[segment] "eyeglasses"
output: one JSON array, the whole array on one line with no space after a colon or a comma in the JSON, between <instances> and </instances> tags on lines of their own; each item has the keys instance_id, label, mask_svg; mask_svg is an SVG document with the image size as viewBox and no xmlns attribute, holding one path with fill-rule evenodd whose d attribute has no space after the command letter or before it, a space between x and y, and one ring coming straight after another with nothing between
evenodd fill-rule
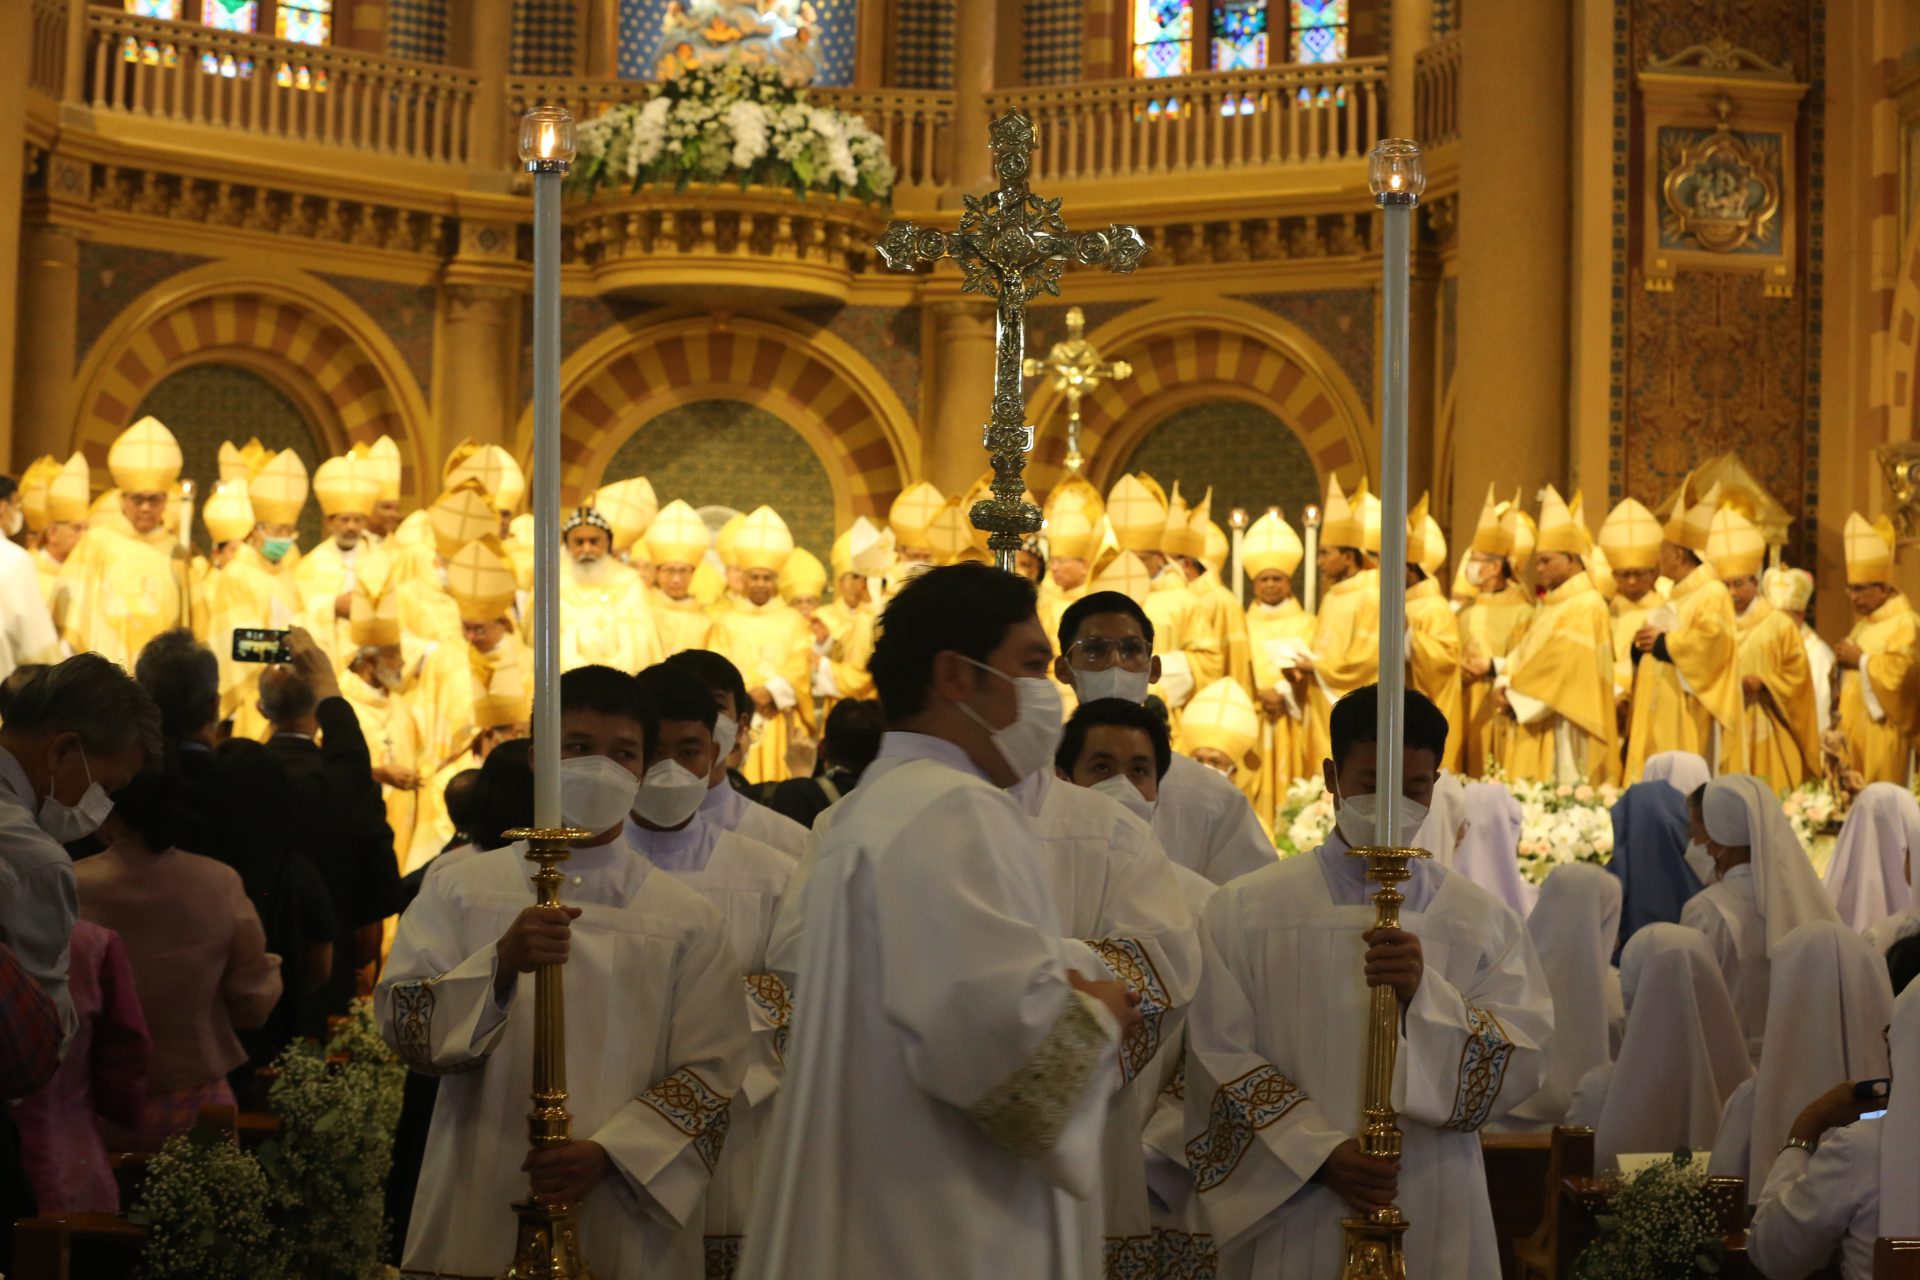
<instances>
[{"instance_id":1,"label":"eyeglasses","mask_svg":"<svg viewBox=\"0 0 1920 1280\"><path fill-rule=\"evenodd\" d=\"M1102 669L1111 665L1117 658L1121 665L1130 669L1144 666L1151 658L1151 647L1144 639L1133 637L1117 640L1101 637L1091 637L1074 641L1069 651L1077 651L1079 656L1073 665L1085 669Z\"/></svg>"}]
</instances>

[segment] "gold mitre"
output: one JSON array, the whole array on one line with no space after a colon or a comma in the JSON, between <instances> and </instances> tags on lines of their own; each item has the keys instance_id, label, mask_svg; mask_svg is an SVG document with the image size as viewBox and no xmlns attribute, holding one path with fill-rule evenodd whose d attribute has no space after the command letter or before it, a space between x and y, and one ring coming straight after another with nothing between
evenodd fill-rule
<instances>
[{"instance_id":1,"label":"gold mitre","mask_svg":"<svg viewBox=\"0 0 1920 1280\"><path fill-rule=\"evenodd\" d=\"M1059 482L1050 493L1043 512L1051 556L1055 559L1090 559L1096 548L1099 527L1106 508L1097 490L1080 475L1070 474Z\"/></svg>"},{"instance_id":2,"label":"gold mitre","mask_svg":"<svg viewBox=\"0 0 1920 1280\"><path fill-rule=\"evenodd\" d=\"M432 505L428 514L438 555L449 560L461 548L478 539L499 533L498 517L490 498L477 480L469 478L445 491Z\"/></svg>"},{"instance_id":3,"label":"gold mitre","mask_svg":"<svg viewBox=\"0 0 1920 1280\"><path fill-rule=\"evenodd\" d=\"M517 584L521 590L530 592L533 584L535 565L535 548L533 542L535 534L534 518L529 511L516 516L509 522L508 535L503 544L503 548L513 566Z\"/></svg>"},{"instance_id":4,"label":"gold mitre","mask_svg":"<svg viewBox=\"0 0 1920 1280\"><path fill-rule=\"evenodd\" d=\"M1198 507L1190 509L1181 492L1180 485L1177 480L1167 501L1165 521L1158 546L1166 555L1199 559L1204 551L1205 537L1205 524L1210 518L1211 488Z\"/></svg>"},{"instance_id":5,"label":"gold mitre","mask_svg":"<svg viewBox=\"0 0 1920 1280\"><path fill-rule=\"evenodd\" d=\"M1893 525L1885 516L1878 517L1870 523L1858 513L1851 513L1847 519L1843 533L1847 580L1849 586L1893 582L1896 541Z\"/></svg>"},{"instance_id":6,"label":"gold mitre","mask_svg":"<svg viewBox=\"0 0 1920 1280\"><path fill-rule=\"evenodd\" d=\"M369 465L362 460L350 454L345 456L330 458L321 464L314 473L312 488L325 516L356 515L369 516L380 497L380 486Z\"/></svg>"},{"instance_id":7,"label":"gold mitre","mask_svg":"<svg viewBox=\"0 0 1920 1280\"><path fill-rule=\"evenodd\" d=\"M389 435L383 434L370 444L356 444L352 451L374 478L379 488L379 500L398 502L401 495L402 461L398 446Z\"/></svg>"},{"instance_id":8,"label":"gold mitre","mask_svg":"<svg viewBox=\"0 0 1920 1280\"><path fill-rule=\"evenodd\" d=\"M1364 515L1361 501L1366 494L1367 487L1364 478L1351 498L1344 492L1336 475L1330 475L1320 531L1320 544L1327 547L1362 549L1365 541Z\"/></svg>"},{"instance_id":9,"label":"gold mitre","mask_svg":"<svg viewBox=\"0 0 1920 1280\"><path fill-rule=\"evenodd\" d=\"M107 489L93 499L87 511L85 519L90 529L106 529L129 536L135 536L132 524L125 515L121 490L116 487Z\"/></svg>"},{"instance_id":10,"label":"gold mitre","mask_svg":"<svg viewBox=\"0 0 1920 1280\"><path fill-rule=\"evenodd\" d=\"M462 621L466 623L489 623L508 614L516 598L517 582L513 566L498 538L490 534L470 542L449 559L447 570L447 592L456 601Z\"/></svg>"},{"instance_id":11,"label":"gold mitre","mask_svg":"<svg viewBox=\"0 0 1920 1280\"><path fill-rule=\"evenodd\" d=\"M682 499L674 499L662 507L644 536L648 553L654 565L699 565L712 543L711 531L697 512Z\"/></svg>"},{"instance_id":12,"label":"gold mitre","mask_svg":"<svg viewBox=\"0 0 1920 1280\"><path fill-rule=\"evenodd\" d=\"M36 459L25 468L19 479L18 499L27 531L35 533L42 531L49 523L47 494L52 479L60 473L60 462L50 454Z\"/></svg>"},{"instance_id":13,"label":"gold mitre","mask_svg":"<svg viewBox=\"0 0 1920 1280\"><path fill-rule=\"evenodd\" d=\"M741 567L738 560L737 540L746 519L746 514L737 512L724 523L714 536L713 549L723 565L730 569Z\"/></svg>"},{"instance_id":14,"label":"gold mitre","mask_svg":"<svg viewBox=\"0 0 1920 1280\"><path fill-rule=\"evenodd\" d=\"M1810 602L1815 586L1813 575L1801 568L1777 564L1765 572L1761 581L1762 589L1769 602L1774 608L1785 611L1803 611Z\"/></svg>"},{"instance_id":15,"label":"gold mitre","mask_svg":"<svg viewBox=\"0 0 1920 1280\"><path fill-rule=\"evenodd\" d=\"M732 545L735 561L740 569L781 572L795 552L795 543L786 522L770 507L762 504L742 520Z\"/></svg>"},{"instance_id":16,"label":"gold mitre","mask_svg":"<svg viewBox=\"0 0 1920 1280\"><path fill-rule=\"evenodd\" d=\"M919 481L901 492L890 506L888 522L895 536L897 546L902 550L921 551L931 550L926 533L947 502L945 496L929 482Z\"/></svg>"},{"instance_id":17,"label":"gold mitre","mask_svg":"<svg viewBox=\"0 0 1920 1280\"><path fill-rule=\"evenodd\" d=\"M1259 717L1251 698L1242 684L1231 677L1225 677L1210 684L1195 694L1182 710L1179 729L1180 747L1184 753L1207 747L1221 751L1238 765L1245 767L1256 759L1252 751L1259 737Z\"/></svg>"},{"instance_id":18,"label":"gold mitre","mask_svg":"<svg viewBox=\"0 0 1920 1280\"><path fill-rule=\"evenodd\" d=\"M973 550L973 531L961 498L948 498L929 524L925 532L926 544L933 554L937 564L944 565L958 563L969 550Z\"/></svg>"},{"instance_id":19,"label":"gold mitre","mask_svg":"<svg viewBox=\"0 0 1920 1280\"><path fill-rule=\"evenodd\" d=\"M865 515L856 518L851 527L836 540L834 551L834 567L836 578L851 573L868 578L881 577L893 562L895 550L892 531L879 527Z\"/></svg>"},{"instance_id":20,"label":"gold mitre","mask_svg":"<svg viewBox=\"0 0 1920 1280\"><path fill-rule=\"evenodd\" d=\"M703 557L695 567L689 579L688 595L710 610L728 595L728 582L723 571L715 567L711 559Z\"/></svg>"},{"instance_id":21,"label":"gold mitre","mask_svg":"<svg viewBox=\"0 0 1920 1280\"><path fill-rule=\"evenodd\" d=\"M1517 492L1505 519L1512 537L1512 550L1510 554L1510 564L1516 573L1530 563L1536 548L1538 528L1532 516L1522 509Z\"/></svg>"},{"instance_id":22,"label":"gold mitre","mask_svg":"<svg viewBox=\"0 0 1920 1280\"><path fill-rule=\"evenodd\" d=\"M91 476L90 468L83 454L76 450L47 482L47 515L49 522L77 523L87 520L90 500Z\"/></svg>"},{"instance_id":23,"label":"gold mitre","mask_svg":"<svg viewBox=\"0 0 1920 1280\"><path fill-rule=\"evenodd\" d=\"M1540 495L1539 531L1535 550L1541 553L1559 553L1585 558L1592 548L1592 538L1583 522L1578 519L1555 486L1549 484Z\"/></svg>"},{"instance_id":24,"label":"gold mitre","mask_svg":"<svg viewBox=\"0 0 1920 1280\"><path fill-rule=\"evenodd\" d=\"M395 585L389 561L382 557L363 557L363 563L358 565L349 608L350 642L357 647L400 645L401 639L397 594L390 589Z\"/></svg>"},{"instance_id":25,"label":"gold mitre","mask_svg":"<svg viewBox=\"0 0 1920 1280\"><path fill-rule=\"evenodd\" d=\"M178 478L183 462L180 446L171 432L156 417L146 416L130 427L115 440L108 453L108 468L115 487L124 493L151 493L169 491Z\"/></svg>"},{"instance_id":26,"label":"gold mitre","mask_svg":"<svg viewBox=\"0 0 1920 1280\"><path fill-rule=\"evenodd\" d=\"M1416 562L1429 577L1437 577L1443 569L1449 554L1449 547L1441 526L1429 511L1424 518L1422 555Z\"/></svg>"},{"instance_id":27,"label":"gold mitre","mask_svg":"<svg viewBox=\"0 0 1920 1280\"><path fill-rule=\"evenodd\" d=\"M612 528L611 540L614 551L625 553L642 537L658 515L659 505L654 488L645 476L637 476L601 486L597 491L592 505L605 517Z\"/></svg>"},{"instance_id":28,"label":"gold mitre","mask_svg":"<svg viewBox=\"0 0 1920 1280\"><path fill-rule=\"evenodd\" d=\"M1125 595L1143 608L1152 590L1152 578L1143 561L1132 551L1115 549L1095 570L1090 579L1089 592L1112 591Z\"/></svg>"},{"instance_id":29,"label":"gold mitre","mask_svg":"<svg viewBox=\"0 0 1920 1280\"><path fill-rule=\"evenodd\" d=\"M1216 523L1210 520L1206 524L1204 546L1200 558L1202 564L1217 575L1223 573L1231 557L1231 543L1224 530Z\"/></svg>"},{"instance_id":30,"label":"gold mitre","mask_svg":"<svg viewBox=\"0 0 1920 1280\"><path fill-rule=\"evenodd\" d=\"M795 547L779 574L778 589L781 596L790 602L802 598L820 598L824 593L827 581L827 570L809 550Z\"/></svg>"},{"instance_id":31,"label":"gold mitre","mask_svg":"<svg viewBox=\"0 0 1920 1280\"><path fill-rule=\"evenodd\" d=\"M506 513L517 509L526 487L524 475L512 456L498 445L478 443L469 438L458 443L451 452L443 469L444 482L450 488L462 480L472 478L478 481L497 509Z\"/></svg>"},{"instance_id":32,"label":"gold mitre","mask_svg":"<svg viewBox=\"0 0 1920 1280\"><path fill-rule=\"evenodd\" d=\"M1168 500L1158 484L1144 473L1123 475L1108 493L1105 513L1117 542L1122 549L1134 552L1161 551L1169 516Z\"/></svg>"},{"instance_id":33,"label":"gold mitre","mask_svg":"<svg viewBox=\"0 0 1920 1280\"><path fill-rule=\"evenodd\" d=\"M489 670L483 678L479 671L474 672L474 712L476 729L482 732L499 727L530 722L533 696L518 662L510 661Z\"/></svg>"},{"instance_id":34,"label":"gold mitre","mask_svg":"<svg viewBox=\"0 0 1920 1280\"><path fill-rule=\"evenodd\" d=\"M1477 522L1470 549L1475 553L1488 556L1509 557L1514 550L1513 533L1515 525L1506 520L1511 504L1497 499L1494 485L1490 483Z\"/></svg>"},{"instance_id":35,"label":"gold mitre","mask_svg":"<svg viewBox=\"0 0 1920 1280\"><path fill-rule=\"evenodd\" d=\"M1694 492L1691 472L1683 479L1677 500L1663 531L1664 540L1677 544L1699 555L1705 555L1713 516L1719 505L1720 490L1716 486L1703 497L1689 498Z\"/></svg>"},{"instance_id":36,"label":"gold mitre","mask_svg":"<svg viewBox=\"0 0 1920 1280\"><path fill-rule=\"evenodd\" d=\"M1710 526L1706 557L1723 580L1757 576L1765 560L1766 544L1760 530L1745 516L1731 506L1722 506L1715 513Z\"/></svg>"},{"instance_id":37,"label":"gold mitre","mask_svg":"<svg viewBox=\"0 0 1920 1280\"><path fill-rule=\"evenodd\" d=\"M308 496L309 484L307 470L296 453L289 449L274 454L251 479L248 485L248 494L256 519L263 524L297 524Z\"/></svg>"},{"instance_id":38,"label":"gold mitre","mask_svg":"<svg viewBox=\"0 0 1920 1280\"><path fill-rule=\"evenodd\" d=\"M1430 495L1424 492L1408 512L1406 526L1406 562L1409 567L1419 567L1425 570L1425 562L1428 557L1427 540L1427 527Z\"/></svg>"},{"instance_id":39,"label":"gold mitre","mask_svg":"<svg viewBox=\"0 0 1920 1280\"><path fill-rule=\"evenodd\" d=\"M1601 526L1598 542L1614 571L1657 569L1663 533L1660 523L1649 509L1633 498L1626 498L1614 507Z\"/></svg>"},{"instance_id":40,"label":"gold mitre","mask_svg":"<svg viewBox=\"0 0 1920 1280\"><path fill-rule=\"evenodd\" d=\"M1364 490L1352 499L1358 514L1362 529L1361 550L1377 557L1382 549L1383 506L1378 497Z\"/></svg>"},{"instance_id":41,"label":"gold mitre","mask_svg":"<svg viewBox=\"0 0 1920 1280\"><path fill-rule=\"evenodd\" d=\"M209 535L216 546L248 537L257 523L256 516L249 497L247 484L244 480L224 479L217 482L202 507L202 518Z\"/></svg>"},{"instance_id":42,"label":"gold mitre","mask_svg":"<svg viewBox=\"0 0 1920 1280\"><path fill-rule=\"evenodd\" d=\"M1304 556L1304 547L1296 531L1286 522L1277 509L1270 509L1251 524L1243 538L1241 555L1243 570L1250 580L1263 573L1274 570L1290 577L1295 572Z\"/></svg>"},{"instance_id":43,"label":"gold mitre","mask_svg":"<svg viewBox=\"0 0 1920 1280\"><path fill-rule=\"evenodd\" d=\"M1595 589L1604 598L1611 601L1617 593L1617 584L1605 552L1596 544L1585 559L1586 571Z\"/></svg>"},{"instance_id":44,"label":"gold mitre","mask_svg":"<svg viewBox=\"0 0 1920 1280\"><path fill-rule=\"evenodd\" d=\"M228 480L250 481L274 455L274 451L266 448L257 436L249 438L245 445L236 447L231 441L223 441L217 451L218 478L223 481Z\"/></svg>"}]
</instances>

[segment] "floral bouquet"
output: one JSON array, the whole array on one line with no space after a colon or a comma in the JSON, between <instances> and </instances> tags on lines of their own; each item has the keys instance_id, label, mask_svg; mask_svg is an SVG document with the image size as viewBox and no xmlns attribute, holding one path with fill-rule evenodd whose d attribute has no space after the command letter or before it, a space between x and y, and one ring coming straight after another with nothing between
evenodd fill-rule
<instances>
[{"instance_id":1,"label":"floral bouquet","mask_svg":"<svg viewBox=\"0 0 1920 1280\"><path fill-rule=\"evenodd\" d=\"M1782 808L1801 843L1810 852L1818 838L1838 828L1847 807L1844 798L1836 792L1831 782L1823 778L1809 779L1782 799Z\"/></svg>"},{"instance_id":2,"label":"floral bouquet","mask_svg":"<svg viewBox=\"0 0 1920 1280\"><path fill-rule=\"evenodd\" d=\"M1277 807L1273 833L1277 849L1283 858L1310 851L1323 842L1333 829L1335 821L1332 797L1319 777L1297 778L1290 784Z\"/></svg>"},{"instance_id":3,"label":"floral bouquet","mask_svg":"<svg viewBox=\"0 0 1920 1280\"><path fill-rule=\"evenodd\" d=\"M735 60L696 68L657 85L646 103L619 105L578 127L578 160L567 179L570 187L590 194L616 181L632 191L646 185L683 189L691 182L737 181L743 189L752 184L788 188L805 198L809 190L879 202L889 195L896 175L881 138L858 116L810 103L807 92L770 67Z\"/></svg>"},{"instance_id":4,"label":"floral bouquet","mask_svg":"<svg viewBox=\"0 0 1920 1280\"><path fill-rule=\"evenodd\" d=\"M1619 790L1611 785L1557 785L1535 781L1501 780L1522 806L1523 822L1517 852L1521 871L1531 883L1542 883L1555 866L1578 861L1604 864L1610 860L1613 849L1612 806L1618 799Z\"/></svg>"},{"instance_id":5,"label":"floral bouquet","mask_svg":"<svg viewBox=\"0 0 1920 1280\"><path fill-rule=\"evenodd\" d=\"M1719 1212L1706 1173L1683 1149L1669 1161L1656 1162L1619 1187L1598 1219L1599 1235L1574 1261L1571 1280L1675 1280L1719 1274L1725 1247Z\"/></svg>"}]
</instances>

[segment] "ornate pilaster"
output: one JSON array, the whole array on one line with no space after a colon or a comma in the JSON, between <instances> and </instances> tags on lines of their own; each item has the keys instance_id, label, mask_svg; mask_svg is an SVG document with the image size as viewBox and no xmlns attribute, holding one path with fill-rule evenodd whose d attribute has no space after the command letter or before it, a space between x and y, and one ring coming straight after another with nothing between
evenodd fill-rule
<instances>
[{"instance_id":1,"label":"ornate pilaster","mask_svg":"<svg viewBox=\"0 0 1920 1280\"><path fill-rule=\"evenodd\" d=\"M517 368L517 291L501 285L457 284L443 288L442 353L440 364L446 376L436 381L440 389L438 454L463 437L510 446L509 433L515 407L520 403L514 381Z\"/></svg>"}]
</instances>

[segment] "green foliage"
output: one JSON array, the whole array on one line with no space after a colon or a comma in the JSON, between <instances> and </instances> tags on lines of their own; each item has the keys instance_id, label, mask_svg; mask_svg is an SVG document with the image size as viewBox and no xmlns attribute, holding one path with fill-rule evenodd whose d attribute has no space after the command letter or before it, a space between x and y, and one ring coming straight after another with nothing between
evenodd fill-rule
<instances>
[{"instance_id":1,"label":"green foliage","mask_svg":"<svg viewBox=\"0 0 1920 1280\"><path fill-rule=\"evenodd\" d=\"M232 1144L226 1136L208 1129L171 1138L148 1163L140 1195L128 1218L148 1231L139 1271L142 1280L280 1280L292 1276L284 1240L268 1213L275 1196L258 1161Z\"/></svg>"},{"instance_id":2,"label":"green foliage","mask_svg":"<svg viewBox=\"0 0 1920 1280\"><path fill-rule=\"evenodd\" d=\"M1682 1149L1670 1160L1649 1166L1615 1191L1604 1213L1599 1216L1599 1236L1575 1261L1570 1280L1683 1280L1720 1274L1725 1242L1704 1170L1693 1162L1692 1153Z\"/></svg>"}]
</instances>

